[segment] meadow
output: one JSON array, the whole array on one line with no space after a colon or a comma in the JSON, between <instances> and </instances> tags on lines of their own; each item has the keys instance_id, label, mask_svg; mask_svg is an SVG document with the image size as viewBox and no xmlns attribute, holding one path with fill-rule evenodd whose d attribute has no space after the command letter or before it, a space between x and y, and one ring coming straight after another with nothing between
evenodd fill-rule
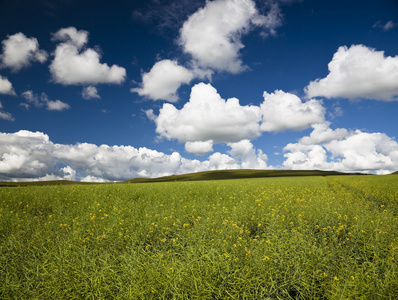
<instances>
[{"instance_id":1,"label":"meadow","mask_svg":"<svg viewBox=\"0 0 398 300\"><path fill-rule=\"evenodd\" d=\"M44 186L0 187L0 299L398 299L398 175L365 176L328 176L265 178L207 181Z\"/></svg>"}]
</instances>

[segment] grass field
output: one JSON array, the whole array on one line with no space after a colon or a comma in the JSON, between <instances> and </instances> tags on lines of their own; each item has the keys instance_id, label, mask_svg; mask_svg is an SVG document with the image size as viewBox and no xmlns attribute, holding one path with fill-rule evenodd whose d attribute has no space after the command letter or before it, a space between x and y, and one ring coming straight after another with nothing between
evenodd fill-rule
<instances>
[{"instance_id":1,"label":"grass field","mask_svg":"<svg viewBox=\"0 0 398 300\"><path fill-rule=\"evenodd\" d=\"M44 186L0 187L0 299L7 299L398 299L398 176L327 176L264 178L208 181Z\"/></svg>"}]
</instances>

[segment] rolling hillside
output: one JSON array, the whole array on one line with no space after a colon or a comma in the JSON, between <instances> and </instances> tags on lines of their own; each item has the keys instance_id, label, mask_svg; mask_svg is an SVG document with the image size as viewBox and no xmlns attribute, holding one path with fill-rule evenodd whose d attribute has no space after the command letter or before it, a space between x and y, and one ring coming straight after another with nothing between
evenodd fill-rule
<instances>
[{"instance_id":1,"label":"rolling hillside","mask_svg":"<svg viewBox=\"0 0 398 300\"><path fill-rule=\"evenodd\" d=\"M120 182L118 183L136 183L159 182L186 181L220 180L234 179L251 178L278 177L307 176L356 175L363 175L359 173L344 173L333 171L305 170L259 170L246 169L242 170L220 170L201 172L178 175L174 175L156 178L136 178ZM99 183L82 182L63 180L55 180L53 181L43 181L21 182L0 182L0 187L27 186L36 186L59 185L66 185L99 184Z\"/></svg>"}]
</instances>

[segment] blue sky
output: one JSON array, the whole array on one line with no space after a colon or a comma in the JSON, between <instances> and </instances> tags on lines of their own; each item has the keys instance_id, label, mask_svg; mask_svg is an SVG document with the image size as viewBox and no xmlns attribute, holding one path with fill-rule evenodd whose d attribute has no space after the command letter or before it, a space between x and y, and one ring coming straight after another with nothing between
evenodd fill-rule
<instances>
[{"instance_id":1,"label":"blue sky","mask_svg":"<svg viewBox=\"0 0 398 300\"><path fill-rule=\"evenodd\" d=\"M244 168L273 169L317 169L385 174L398 170L398 128L396 120L398 109L398 2L391 0L374 1L256 0L171 1L161 0L139 1L114 1L40 0L36 1L6 0L0 2L0 181L66 179L88 181L116 181L139 177L150 177L218 169Z\"/></svg>"}]
</instances>

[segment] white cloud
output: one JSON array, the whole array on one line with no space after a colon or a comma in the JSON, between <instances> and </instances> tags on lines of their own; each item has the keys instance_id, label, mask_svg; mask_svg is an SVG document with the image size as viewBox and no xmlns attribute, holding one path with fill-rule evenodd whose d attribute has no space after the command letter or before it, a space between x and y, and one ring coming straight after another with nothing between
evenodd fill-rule
<instances>
[{"instance_id":1,"label":"white cloud","mask_svg":"<svg viewBox=\"0 0 398 300\"><path fill-rule=\"evenodd\" d=\"M315 123L320 123L324 122L324 118L325 110L320 101L313 99L303 103L300 98L293 94L287 93L277 89L274 93L263 92L264 102L260 105L263 118L261 126L261 131L267 131L278 132L286 130L303 130Z\"/></svg>"},{"instance_id":2,"label":"white cloud","mask_svg":"<svg viewBox=\"0 0 398 300\"><path fill-rule=\"evenodd\" d=\"M125 180L137 177L155 177L192 172L222 169L237 169L252 161L253 149L250 143L242 146L232 145L234 155L239 156L239 161L225 154L217 153L212 154L207 160L202 161L185 159L177 151L169 155L145 148L136 148L129 146L111 146L105 145L97 146L93 144L81 143L73 145L57 144L52 142L46 134L40 132L21 131L14 133L0 133L0 180L48 180L61 179L91 181L114 181ZM261 152L257 151L257 155L260 160L265 157Z\"/></svg>"},{"instance_id":3,"label":"white cloud","mask_svg":"<svg viewBox=\"0 0 398 300\"><path fill-rule=\"evenodd\" d=\"M190 16L180 30L179 44L184 52L190 54L192 58L187 64L189 69L177 64L176 60L163 60L156 63L148 73L143 73L141 86L130 91L153 100L166 100L175 103L178 99L177 91L182 84L188 84L195 78L211 80L214 71L224 71L232 73L239 73L249 68L241 60L240 50L244 47L240 38L254 27L261 27L265 30L261 34L265 36L276 35L276 28L282 25L282 16L277 2L266 5L269 9L268 15L263 16L257 10L253 0L216 0L207 2L205 6Z\"/></svg>"},{"instance_id":4,"label":"white cloud","mask_svg":"<svg viewBox=\"0 0 398 300\"><path fill-rule=\"evenodd\" d=\"M162 137L169 139L176 139L180 142L209 142L211 139L214 143L231 142L237 142L243 139L254 139L261 135L259 122L260 118L260 108L256 106L241 106L238 99L234 98L224 100L210 84L199 83L193 87L191 93L189 100L180 111L173 104L165 103L159 112L159 116L155 116L152 111L146 113L157 125L156 132ZM193 145L188 144L188 149Z\"/></svg>"},{"instance_id":5,"label":"white cloud","mask_svg":"<svg viewBox=\"0 0 398 300\"><path fill-rule=\"evenodd\" d=\"M36 94L33 93L33 91L29 90L22 93L22 97L26 99L28 101L20 104L23 106L27 109L32 105L36 107L39 107L46 106L47 110L52 111L59 111L66 110L70 108L70 105L66 103L59 100L49 100L47 95L44 93L41 94L40 97Z\"/></svg>"},{"instance_id":6,"label":"white cloud","mask_svg":"<svg viewBox=\"0 0 398 300\"><path fill-rule=\"evenodd\" d=\"M213 151L213 141L211 140L207 141L203 141L187 142L185 144L185 150L190 153L193 153L197 155L203 155L205 154Z\"/></svg>"},{"instance_id":7,"label":"white cloud","mask_svg":"<svg viewBox=\"0 0 398 300\"><path fill-rule=\"evenodd\" d=\"M131 89L131 92L135 92L152 100L166 100L172 102L178 101L178 97L176 93L179 87L183 84L189 84L194 77L194 73L186 68L179 65L177 61L167 60L168 59L157 62L148 73L144 73L142 77L142 83L140 88L135 88Z\"/></svg>"},{"instance_id":8,"label":"white cloud","mask_svg":"<svg viewBox=\"0 0 398 300\"><path fill-rule=\"evenodd\" d=\"M69 104L63 102L59 100L51 101L53 100L49 100L46 102L47 108L48 110L53 111L59 111L66 110L70 108Z\"/></svg>"},{"instance_id":9,"label":"white cloud","mask_svg":"<svg viewBox=\"0 0 398 300\"><path fill-rule=\"evenodd\" d=\"M0 119L11 121L14 121L15 120L9 112L7 112L1 111L3 108L3 106L1 102L0 101Z\"/></svg>"},{"instance_id":10,"label":"white cloud","mask_svg":"<svg viewBox=\"0 0 398 300\"><path fill-rule=\"evenodd\" d=\"M356 99L361 98L388 101L394 101L398 100L398 57L385 57L383 51L376 51L375 49L369 48L363 45L354 45L349 48L345 46L340 47L334 55L332 61L328 64L329 74L325 78L312 81L305 89L307 96L310 97L322 96L328 98L340 98Z\"/></svg>"},{"instance_id":11,"label":"white cloud","mask_svg":"<svg viewBox=\"0 0 398 300\"><path fill-rule=\"evenodd\" d=\"M82 97L87 100L90 99L97 98L101 98L98 93L97 88L93 86L88 86L84 88L82 92Z\"/></svg>"},{"instance_id":12,"label":"white cloud","mask_svg":"<svg viewBox=\"0 0 398 300\"><path fill-rule=\"evenodd\" d=\"M146 111L147 117L156 123L156 131L161 138L174 139L185 144L185 151L202 155L211 151L214 143L234 143L244 140L251 140L260 136L263 131L279 132L286 130L301 130L311 127L311 125L325 122L324 116L325 112L322 102L314 99L303 103L298 96L278 90L271 94L264 92L264 102L259 106L241 106L238 99L232 98L225 100L218 94L216 89L209 84L199 83L192 88L190 99L179 111L173 104L165 103L156 116L151 109Z\"/></svg>"},{"instance_id":13,"label":"white cloud","mask_svg":"<svg viewBox=\"0 0 398 300\"><path fill-rule=\"evenodd\" d=\"M100 53L90 48L83 50L82 47L88 42L88 33L85 31L78 31L73 27L69 27L60 30L52 36L55 41L63 41L56 47L55 56L50 66L50 70L54 81L58 83L66 85L93 84L107 83L112 84L120 84L125 80L126 74L126 70L116 65L109 66L105 63L100 63Z\"/></svg>"},{"instance_id":14,"label":"white cloud","mask_svg":"<svg viewBox=\"0 0 398 300\"><path fill-rule=\"evenodd\" d=\"M306 136L300 139L299 143L305 145L318 144L327 143L333 140L339 140L347 136L348 135L348 131L347 130L343 128L339 128L334 130L329 127L330 123L326 122L325 123L313 124L312 126L313 130L310 135L311 136Z\"/></svg>"},{"instance_id":15,"label":"white cloud","mask_svg":"<svg viewBox=\"0 0 398 300\"><path fill-rule=\"evenodd\" d=\"M388 21L383 25L381 21L380 20L376 22L373 26L373 28L379 28L383 30L383 31L387 31L392 29L396 27L397 25L396 23L390 20L391 21Z\"/></svg>"},{"instance_id":16,"label":"white cloud","mask_svg":"<svg viewBox=\"0 0 398 300\"><path fill-rule=\"evenodd\" d=\"M260 25L266 28L266 31L263 31L262 34L263 37L267 37L270 35L274 36L278 33L276 33L276 28L282 26L283 16L279 7L278 3L272 3L269 11L267 15L265 16L259 16L257 19L257 23L255 19L253 24Z\"/></svg>"},{"instance_id":17,"label":"white cloud","mask_svg":"<svg viewBox=\"0 0 398 300\"><path fill-rule=\"evenodd\" d=\"M28 38L22 33L18 33L7 37L7 39L2 41L3 47L3 53L0 57L2 67L6 67L10 68L14 72L18 71L23 68L30 66L31 63L37 61L41 63L46 61L48 55L46 51L39 49L39 44L36 38Z\"/></svg>"},{"instance_id":18,"label":"white cloud","mask_svg":"<svg viewBox=\"0 0 398 300\"><path fill-rule=\"evenodd\" d=\"M325 125L314 126L314 130L309 137L304 137L297 143L288 144L284 149L286 159L282 165L290 169L317 169L376 173L390 173L398 169L398 143L392 138L383 133L369 133L358 130L354 131L349 131L340 128L333 130Z\"/></svg>"},{"instance_id":19,"label":"white cloud","mask_svg":"<svg viewBox=\"0 0 398 300\"><path fill-rule=\"evenodd\" d=\"M271 18L267 19L261 17L256 9L254 1L248 0L216 0L207 2L205 6L189 17L180 30L180 43L183 48L184 52L191 54L196 64L203 68L209 68L220 71L226 71L232 73L238 73L248 68L242 63L239 52L244 46L241 41L241 36L245 33L250 30L253 25L268 25L272 22Z\"/></svg>"},{"instance_id":20,"label":"white cloud","mask_svg":"<svg viewBox=\"0 0 398 300\"><path fill-rule=\"evenodd\" d=\"M64 28L53 34L52 40L55 41L60 41L69 43L74 45L79 49L81 49L88 41L89 32L84 30L79 30L79 31L74 27L67 27L69 28Z\"/></svg>"},{"instance_id":21,"label":"white cloud","mask_svg":"<svg viewBox=\"0 0 398 300\"><path fill-rule=\"evenodd\" d=\"M241 168L246 169L267 169L267 163L268 157L260 150L255 151L253 144L248 140L243 140L235 143L230 143L227 145L231 147L229 153L232 157L237 158L240 162Z\"/></svg>"},{"instance_id":22,"label":"white cloud","mask_svg":"<svg viewBox=\"0 0 398 300\"><path fill-rule=\"evenodd\" d=\"M0 74L0 94L3 94L16 95L11 83L6 77L2 77Z\"/></svg>"}]
</instances>

